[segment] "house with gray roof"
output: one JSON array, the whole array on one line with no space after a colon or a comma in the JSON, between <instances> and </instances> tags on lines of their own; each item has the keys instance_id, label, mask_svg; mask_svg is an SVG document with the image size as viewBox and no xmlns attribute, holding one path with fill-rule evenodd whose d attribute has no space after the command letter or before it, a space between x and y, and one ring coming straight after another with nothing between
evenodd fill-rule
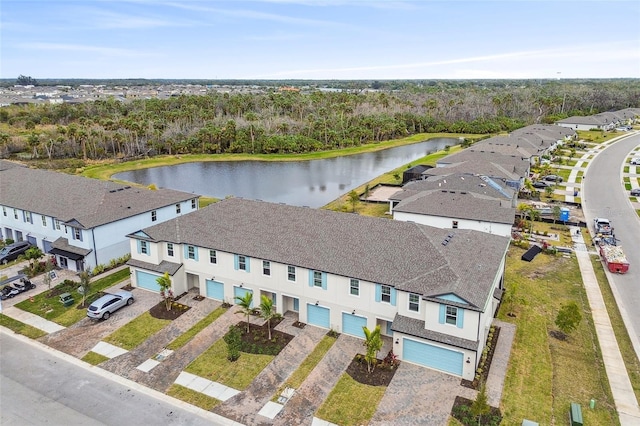
<instances>
[{"instance_id":1,"label":"house with gray roof","mask_svg":"<svg viewBox=\"0 0 640 426\"><path fill-rule=\"evenodd\" d=\"M503 286L504 267L509 238L466 229L441 229L415 223L235 198L229 198L192 213L130 233L132 285L158 292L157 278L166 272L170 275L174 294L190 291L221 302L236 303L236 298L251 294L255 305L259 304L262 296L272 299L278 313L296 312L300 322L363 338L363 326L372 329L379 325L383 334L393 338L395 352L401 359L471 380L480 359Z\"/></svg>"},{"instance_id":2,"label":"house with gray roof","mask_svg":"<svg viewBox=\"0 0 640 426\"><path fill-rule=\"evenodd\" d=\"M26 240L56 258L59 266L76 271L91 269L100 264L105 265L115 258L121 257L129 253L129 241L125 235L140 228L165 221L198 209L199 196L183 192L164 189L154 190L65 174L49 170L33 169L5 160L0 160L0 232L2 238L17 241Z\"/></svg>"},{"instance_id":3,"label":"house with gray roof","mask_svg":"<svg viewBox=\"0 0 640 426\"><path fill-rule=\"evenodd\" d=\"M586 131L596 129L605 131L612 130L616 125L610 117L599 115L592 115L590 116L574 116L563 119L556 122L557 125L573 129Z\"/></svg>"}]
</instances>

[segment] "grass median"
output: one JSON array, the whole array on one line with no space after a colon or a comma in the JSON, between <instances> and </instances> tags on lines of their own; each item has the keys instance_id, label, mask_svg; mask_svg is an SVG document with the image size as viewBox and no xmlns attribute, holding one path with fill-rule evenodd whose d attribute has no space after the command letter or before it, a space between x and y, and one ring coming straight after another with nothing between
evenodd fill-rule
<instances>
[{"instance_id":1,"label":"grass median","mask_svg":"<svg viewBox=\"0 0 640 426\"><path fill-rule=\"evenodd\" d=\"M18 334L23 335L32 339L37 339L46 335L47 333L41 330L29 325L9 317L3 314L0 314L0 325L9 329Z\"/></svg>"},{"instance_id":2,"label":"grass median","mask_svg":"<svg viewBox=\"0 0 640 426\"><path fill-rule=\"evenodd\" d=\"M154 318L147 311L103 339L103 341L127 350L132 350L171 322L170 320Z\"/></svg>"}]
</instances>

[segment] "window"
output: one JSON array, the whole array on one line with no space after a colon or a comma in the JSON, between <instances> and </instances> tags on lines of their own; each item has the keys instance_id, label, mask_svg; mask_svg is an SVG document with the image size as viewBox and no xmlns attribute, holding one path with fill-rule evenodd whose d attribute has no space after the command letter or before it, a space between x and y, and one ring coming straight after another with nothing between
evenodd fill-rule
<instances>
[{"instance_id":1,"label":"window","mask_svg":"<svg viewBox=\"0 0 640 426\"><path fill-rule=\"evenodd\" d=\"M2 207L3 211L3 214L6 218L7 214L7 211L5 206Z\"/></svg>"},{"instance_id":2,"label":"window","mask_svg":"<svg viewBox=\"0 0 640 426\"><path fill-rule=\"evenodd\" d=\"M18 217L18 213L17 209L13 209L14 213L14 219L16 219L17 221Z\"/></svg>"},{"instance_id":3,"label":"window","mask_svg":"<svg viewBox=\"0 0 640 426\"><path fill-rule=\"evenodd\" d=\"M263 274L269 276L271 275L270 262L268 261L264 261L262 262L263 268Z\"/></svg>"},{"instance_id":4,"label":"window","mask_svg":"<svg viewBox=\"0 0 640 426\"><path fill-rule=\"evenodd\" d=\"M457 307L448 306L446 307L446 311L445 320L446 324L456 325L457 323Z\"/></svg>"},{"instance_id":5,"label":"window","mask_svg":"<svg viewBox=\"0 0 640 426\"><path fill-rule=\"evenodd\" d=\"M191 202L191 207L192 209L196 209L196 199L192 199Z\"/></svg>"},{"instance_id":6,"label":"window","mask_svg":"<svg viewBox=\"0 0 640 426\"><path fill-rule=\"evenodd\" d=\"M190 259L195 260L196 258L196 254L195 247L190 245L188 245L187 248L187 258Z\"/></svg>"},{"instance_id":7,"label":"window","mask_svg":"<svg viewBox=\"0 0 640 426\"><path fill-rule=\"evenodd\" d=\"M24 211L24 221L28 223L32 223L32 219L31 212L29 211Z\"/></svg>"},{"instance_id":8,"label":"window","mask_svg":"<svg viewBox=\"0 0 640 426\"><path fill-rule=\"evenodd\" d=\"M453 229L457 229L458 227L458 221L453 221L452 223L452 227Z\"/></svg>"},{"instance_id":9,"label":"window","mask_svg":"<svg viewBox=\"0 0 640 426\"><path fill-rule=\"evenodd\" d=\"M140 253L145 254L149 254L148 251L148 242L146 241L140 241Z\"/></svg>"},{"instance_id":10,"label":"window","mask_svg":"<svg viewBox=\"0 0 640 426\"><path fill-rule=\"evenodd\" d=\"M216 250L209 250L210 263L215 264L217 263L217 254Z\"/></svg>"},{"instance_id":11,"label":"window","mask_svg":"<svg viewBox=\"0 0 640 426\"><path fill-rule=\"evenodd\" d=\"M158 221L157 220L157 210L156 212L155 210L151 212L151 218L152 222Z\"/></svg>"},{"instance_id":12,"label":"window","mask_svg":"<svg viewBox=\"0 0 640 426\"><path fill-rule=\"evenodd\" d=\"M293 266L290 265L287 267L288 271L288 281L292 281L295 282L296 280L296 268Z\"/></svg>"},{"instance_id":13,"label":"window","mask_svg":"<svg viewBox=\"0 0 640 426\"><path fill-rule=\"evenodd\" d=\"M177 204L175 205L176 209L176 214L180 214L181 212L181 205L179 204Z\"/></svg>"},{"instance_id":14,"label":"window","mask_svg":"<svg viewBox=\"0 0 640 426\"><path fill-rule=\"evenodd\" d=\"M173 257L174 255L174 248L173 243L167 243L167 255Z\"/></svg>"},{"instance_id":15,"label":"window","mask_svg":"<svg viewBox=\"0 0 640 426\"><path fill-rule=\"evenodd\" d=\"M391 288L390 286L382 285L381 288L381 300L382 302L391 303Z\"/></svg>"},{"instance_id":16,"label":"window","mask_svg":"<svg viewBox=\"0 0 640 426\"><path fill-rule=\"evenodd\" d=\"M415 312L419 312L419 307L420 299L419 295L415 294L409 294L409 310Z\"/></svg>"},{"instance_id":17,"label":"window","mask_svg":"<svg viewBox=\"0 0 640 426\"><path fill-rule=\"evenodd\" d=\"M73 237L75 240L79 240L82 241L82 233L81 229L77 228L72 228L73 230Z\"/></svg>"},{"instance_id":18,"label":"window","mask_svg":"<svg viewBox=\"0 0 640 426\"><path fill-rule=\"evenodd\" d=\"M60 230L60 221L58 219L54 219L54 227L56 230Z\"/></svg>"},{"instance_id":19,"label":"window","mask_svg":"<svg viewBox=\"0 0 640 426\"><path fill-rule=\"evenodd\" d=\"M238 269L246 271L247 269L247 265L246 256L240 255L238 257Z\"/></svg>"},{"instance_id":20,"label":"window","mask_svg":"<svg viewBox=\"0 0 640 426\"><path fill-rule=\"evenodd\" d=\"M359 280L355 279L351 279L350 282L350 294L352 295L359 296Z\"/></svg>"},{"instance_id":21,"label":"window","mask_svg":"<svg viewBox=\"0 0 640 426\"><path fill-rule=\"evenodd\" d=\"M41 218L43 227L46 227L47 225L47 221L46 216L42 215Z\"/></svg>"},{"instance_id":22,"label":"window","mask_svg":"<svg viewBox=\"0 0 640 426\"><path fill-rule=\"evenodd\" d=\"M322 272L318 271L313 271L313 286L316 287L322 287Z\"/></svg>"}]
</instances>

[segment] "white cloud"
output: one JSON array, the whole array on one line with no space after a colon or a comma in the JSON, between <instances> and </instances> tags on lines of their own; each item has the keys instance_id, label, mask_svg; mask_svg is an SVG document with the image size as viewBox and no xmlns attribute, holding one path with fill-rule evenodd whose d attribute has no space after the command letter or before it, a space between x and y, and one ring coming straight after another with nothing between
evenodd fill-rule
<instances>
[{"instance_id":1,"label":"white cloud","mask_svg":"<svg viewBox=\"0 0 640 426\"><path fill-rule=\"evenodd\" d=\"M75 44L54 43L40 42L29 42L27 43L20 43L17 47L24 49L47 51L52 52L56 51L81 52L99 54L109 56L131 57L146 56L154 56L148 53L142 53L129 49L117 48L98 46Z\"/></svg>"}]
</instances>

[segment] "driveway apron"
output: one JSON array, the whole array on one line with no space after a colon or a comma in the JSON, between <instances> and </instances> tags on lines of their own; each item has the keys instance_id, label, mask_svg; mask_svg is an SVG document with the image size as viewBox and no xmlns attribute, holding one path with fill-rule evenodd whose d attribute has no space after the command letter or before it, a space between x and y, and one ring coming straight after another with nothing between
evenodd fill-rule
<instances>
[{"instance_id":1,"label":"driveway apron","mask_svg":"<svg viewBox=\"0 0 640 426\"><path fill-rule=\"evenodd\" d=\"M42 343L78 358L81 358L89 352L95 345L105 337L134 319L146 311L159 302L159 295L145 290L135 289L133 291L135 302L130 306L125 307L117 311L107 320L94 320L85 318L73 325L63 330L47 335L40 339ZM119 283L118 285L108 289L107 292L111 293L120 289L125 284Z\"/></svg>"},{"instance_id":2,"label":"driveway apron","mask_svg":"<svg viewBox=\"0 0 640 426\"><path fill-rule=\"evenodd\" d=\"M362 339L360 339L342 334L324 357L286 404L283 409L275 418L273 424L278 425L308 425L312 423L314 414L329 394L357 353L362 352Z\"/></svg>"},{"instance_id":3,"label":"driveway apron","mask_svg":"<svg viewBox=\"0 0 640 426\"><path fill-rule=\"evenodd\" d=\"M271 420L257 414L286 380L298 367L326 334L327 330L307 325L303 330L292 326L293 322L297 320L297 315L286 315L284 319L275 329L296 336L292 340L254 380L247 389L220 405L215 407L213 411L225 417L230 418L247 425L272 424Z\"/></svg>"},{"instance_id":4,"label":"driveway apron","mask_svg":"<svg viewBox=\"0 0 640 426\"><path fill-rule=\"evenodd\" d=\"M145 361L152 358L168 344L176 338L188 330L222 303L209 299L194 302L191 298L186 298L189 300L180 300L181 303L191 306L189 310L163 328L140 345L127 353L111 359L100 364L100 367L126 378L138 382L141 377L148 374L136 368Z\"/></svg>"}]
</instances>

